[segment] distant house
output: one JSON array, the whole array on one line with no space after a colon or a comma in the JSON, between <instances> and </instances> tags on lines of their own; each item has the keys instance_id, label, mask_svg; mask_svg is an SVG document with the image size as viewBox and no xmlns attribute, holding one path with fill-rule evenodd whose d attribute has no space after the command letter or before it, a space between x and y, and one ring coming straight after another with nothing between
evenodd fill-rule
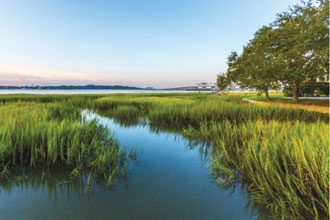
<instances>
[{"instance_id":1,"label":"distant house","mask_svg":"<svg viewBox=\"0 0 330 220\"><path fill-rule=\"evenodd\" d=\"M196 84L197 89L206 90L215 90L217 87L215 83L209 83L204 82Z\"/></svg>"},{"instance_id":2,"label":"distant house","mask_svg":"<svg viewBox=\"0 0 330 220\"><path fill-rule=\"evenodd\" d=\"M217 85L215 83L211 83L201 82L203 83L198 83L192 86L179 87L175 88L171 88L170 90L176 90L193 91L213 91L213 92L217 90Z\"/></svg>"}]
</instances>

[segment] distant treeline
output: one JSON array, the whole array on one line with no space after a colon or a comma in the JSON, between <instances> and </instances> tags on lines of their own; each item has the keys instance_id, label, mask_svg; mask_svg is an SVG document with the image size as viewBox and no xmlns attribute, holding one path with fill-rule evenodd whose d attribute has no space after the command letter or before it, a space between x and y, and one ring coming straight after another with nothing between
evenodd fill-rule
<instances>
[{"instance_id":1,"label":"distant treeline","mask_svg":"<svg viewBox=\"0 0 330 220\"><path fill-rule=\"evenodd\" d=\"M90 90L105 90L109 89L116 90L143 90L147 88L132 87L128 86L114 85L113 86L107 85L76 85L78 86L72 85L61 85L59 86L0 86L0 89L31 89L36 90L40 89L49 90L73 90L80 89L85 90L83 89Z\"/></svg>"}]
</instances>

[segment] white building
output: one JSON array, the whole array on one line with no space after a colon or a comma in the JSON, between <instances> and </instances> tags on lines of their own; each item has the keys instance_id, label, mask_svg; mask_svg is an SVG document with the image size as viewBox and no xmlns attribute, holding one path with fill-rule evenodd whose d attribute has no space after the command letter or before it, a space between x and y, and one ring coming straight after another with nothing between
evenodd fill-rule
<instances>
[{"instance_id":1,"label":"white building","mask_svg":"<svg viewBox=\"0 0 330 220\"><path fill-rule=\"evenodd\" d=\"M196 84L197 89L201 89L203 90L210 89L212 90L217 88L216 84L214 83L209 83L204 82Z\"/></svg>"}]
</instances>

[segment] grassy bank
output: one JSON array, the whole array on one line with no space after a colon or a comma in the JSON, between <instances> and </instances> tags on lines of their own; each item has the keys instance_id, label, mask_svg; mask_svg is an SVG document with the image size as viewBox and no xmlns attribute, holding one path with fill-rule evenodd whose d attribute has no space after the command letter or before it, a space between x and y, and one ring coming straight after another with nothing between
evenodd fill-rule
<instances>
[{"instance_id":1,"label":"grassy bank","mask_svg":"<svg viewBox=\"0 0 330 220\"><path fill-rule=\"evenodd\" d=\"M269 209L275 219L321 219L326 218L328 214L329 188L329 156L328 152L329 142L328 123L316 122L312 124L303 122L280 122L275 120L267 122L259 120L236 125L229 122L210 124L204 124L198 129L190 128L185 130L184 134L188 137L209 140L216 146L213 150L211 168L217 182L223 186L230 187L242 183L246 186L250 197L256 204L262 204Z\"/></svg>"}]
</instances>

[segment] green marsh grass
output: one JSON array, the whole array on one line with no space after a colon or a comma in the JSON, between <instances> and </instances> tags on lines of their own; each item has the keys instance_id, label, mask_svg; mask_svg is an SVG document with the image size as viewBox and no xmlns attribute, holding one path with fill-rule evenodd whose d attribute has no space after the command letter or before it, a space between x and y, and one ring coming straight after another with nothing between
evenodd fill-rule
<instances>
[{"instance_id":1,"label":"green marsh grass","mask_svg":"<svg viewBox=\"0 0 330 220\"><path fill-rule=\"evenodd\" d=\"M95 122L84 122L81 117L79 107L102 111L106 115L120 121L138 123L142 118L154 129L165 129L181 133L191 140L202 140L211 144L211 150L202 151L211 152L210 171L219 184L226 187L244 186L253 205L267 209L266 219L320 219L328 217L329 205L329 114L295 109L286 109L273 106L258 106L243 102L242 98L251 97L255 94L210 95L212 94L136 94L57 96L47 95L43 96L27 95L0 96L0 122L0 178L6 179L14 166L23 166L70 167L72 178L81 176L82 170L87 170L95 176L102 177L110 187L114 178L124 173L128 155L121 150L109 131ZM88 182L92 182L91 175Z\"/></svg>"},{"instance_id":2,"label":"green marsh grass","mask_svg":"<svg viewBox=\"0 0 330 220\"><path fill-rule=\"evenodd\" d=\"M124 106L119 106L114 109L111 115L112 115L112 117L118 120L123 121L130 121L137 122L141 114L138 108L133 106L132 106L122 105Z\"/></svg>"},{"instance_id":3,"label":"green marsh grass","mask_svg":"<svg viewBox=\"0 0 330 220\"><path fill-rule=\"evenodd\" d=\"M211 143L211 172L219 184L226 187L234 187L238 185L244 185L253 204L257 207L262 207L268 210L265 218L278 219L318 219L327 218L329 207L329 198L328 193L329 157L328 153L329 145L329 114L295 109L286 109L273 106L258 106L245 103L241 99L250 95L240 95L218 96L202 94L190 94L178 97L172 96L150 96L139 95L101 98L95 102L102 102L102 107L113 106L117 107L130 105L140 109L147 108L145 116L151 127L164 129L165 128L181 132L191 140L198 139Z\"/></svg>"},{"instance_id":4,"label":"green marsh grass","mask_svg":"<svg viewBox=\"0 0 330 220\"><path fill-rule=\"evenodd\" d=\"M197 130L191 127L185 130L184 134L191 138L198 138L211 140L214 146L212 156L211 171L219 184L226 187L234 187L242 183L246 186L249 196L255 204L269 208L268 218L277 219L328 219L329 203L329 124L321 122L309 123L295 121L295 122L264 121L258 120L236 125L228 121L222 123L204 124Z\"/></svg>"},{"instance_id":5,"label":"green marsh grass","mask_svg":"<svg viewBox=\"0 0 330 220\"><path fill-rule=\"evenodd\" d=\"M100 98L95 101L96 105L97 108L104 109L112 109L118 106L123 106L121 105L129 106L133 106L137 108L142 112L147 112L152 108L158 105L163 104L177 104L188 103L192 101L185 96L181 97L179 97L165 96L160 94L158 95L154 94L144 95L136 94L132 94L130 95L115 95L107 96Z\"/></svg>"},{"instance_id":6,"label":"green marsh grass","mask_svg":"<svg viewBox=\"0 0 330 220\"><path fill-rule=\"evenodd\" d=\"M118 176L128 160L127 154L121 150L116 140L109 133L108 129L100 125L95 121L87 122L83 122L79 109L68 106L67 107L56 104L47 104L23 102L8 103L0 106L0 171L11 169L18 167L45 167L49 168L64 167L75 169L80 171L87 170L95 176L107 179L110 176Z\"/></svg>"},{"instance_id":7,"label":"green marsh grass","mask_svg":"<svg viewBox=\"0 0 330 220\"><path fill-rule=\"evenodd\" d=\"M312 123L319 120L328 121L329 117L327 114L311 112L302 110L294 110L271 107L264 107L241 103L232 103L221 100L214 100L210 101L196 102L189 104L183 104L179 105L171 104L158 106L151 111L148 116L149 119L152 124L184 127L192 126L197 127L202 123L218 122L229 121L234 124L243 123L252 120L263 120L268 121L272 120L287 121L303 121Z\"/></svg>"}]
</instances>

